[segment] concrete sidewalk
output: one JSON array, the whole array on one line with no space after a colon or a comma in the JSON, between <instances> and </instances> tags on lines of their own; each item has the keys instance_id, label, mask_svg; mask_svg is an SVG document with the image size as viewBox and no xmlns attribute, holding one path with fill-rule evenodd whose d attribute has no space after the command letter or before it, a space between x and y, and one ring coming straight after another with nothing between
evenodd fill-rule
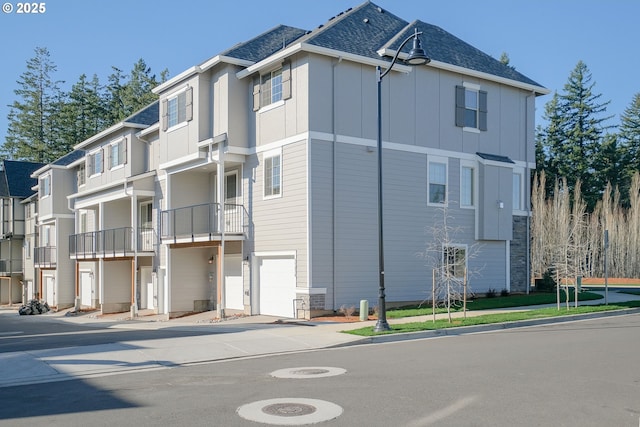
<instances>
[{"instance_id":1,"label":"concrete sidewalk","mask_svg":"<svg viewBox=\"0 0 640 427\"><path fill-rule=\"evenodd\" d=\"M74 323L87 326L112 329L146 330L167 329L178 332L197 331L202 335L120 342L109 344L71 347L0 354L0 387L67 380L153 369L166 369L178 366L247 357L311 350L363 343L383 342L476 332L483 330L503 329L506 325L485 325L481 327L459 328L421 333L384 335L370 339L338 332L373 325L375 321L348 323L325 323L310 321L298 321L267 316L241 317L214 323L212 312L166 321L159 321L153 316L143 316L133 320L127 320L128 314L103 316L99 317L94 313L72 316L65 312L38 315L49 321ZM638 300L640 296L609 292L609 303ZM431 320L431 315L400 319L389 319L390 324ZM568 318L536 320L519 326L564 321ZM489 312L529 310L537 306L497 310ZM0 316L17 314L16 310L2 309ZM485 314L490 311L467 312L467 316ZM605 300L596 300L580 304L602 304ZM21 335L11 335L0 339L20 339ZM454 313L458 318L463 313Z\"/></svg>"}]
</instances>

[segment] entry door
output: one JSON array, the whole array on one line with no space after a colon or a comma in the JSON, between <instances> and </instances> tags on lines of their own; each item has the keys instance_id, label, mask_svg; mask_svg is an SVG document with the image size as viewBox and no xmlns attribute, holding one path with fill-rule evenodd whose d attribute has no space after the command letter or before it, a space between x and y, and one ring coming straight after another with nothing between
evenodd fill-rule
<instances>
[{"instance_id":1,"label":"entry door","mask_svg":"<svg viewBox=\"0 0 640 427\"><path fill-rule=\"evenodd\" d=\"M154 250L153 243L153 226L152 219L153 213L152 206L152 202L145 202L140 204L140 212L139 216L140 220L140 236L141 240L139 243L139 250L142 251L150 252Z\"/></svg>"},{"instance_id":2,"label":"entry door","mask_svg":"<svg viewBox=\"0 0 640 427\"><path fill-rule=\"evenodd\" d=\"M140 270L141 296L141 308L146 309L153 309L157 307L157 291L154 286L152 278L152 272L151 268L145 267L141 267Z\"/></svg>"},{"instance_id":3,"label":"entry door","mask_svg":"<svg viewBox=\"0 0 640 427\"><path fill-rule=\"evenodd\" d=\"M54 296L55 298L55 291L54 286L55 282L54 277L50 276L44 276L45 291L44 292L46 296L46 300L45 301L50 305L55 305Z\"/></svg>"},{"instance_id":4,"label":"entry door","mask_svg":"<svg viewBox=\"0 0 640 427\"><path fill-rule=\"evenodd\" d=\"M225 264L224 268L225 280L225 307L231 309L243 310L244 308L243 286L242 269L242 255L225 255Z\"/></svg>"},{"instance_id":5,"label":"entry door","mask_svg":"<svg viewBox=\"0 0 640 427\"><path fill-rule=\"evenodd\" d=\"M238 171L236 170L225 173L224 203L225 229L226 232L234 233L241 232L241 222L242 218L241 215L242 211L238 205L239 190Z\"/></svg>"},{"instance_id":6,"label":"entry door","mask_svg":"<svg viewBox=\"0 0 640 427\"><path fill-rule=\"evenodd\" d=\"M92 280L91 273L86 271L82 271L84 272L80 272L81 290L81 305L84 306L91 307L93 299Z\"/></svg>"}]
</instances>

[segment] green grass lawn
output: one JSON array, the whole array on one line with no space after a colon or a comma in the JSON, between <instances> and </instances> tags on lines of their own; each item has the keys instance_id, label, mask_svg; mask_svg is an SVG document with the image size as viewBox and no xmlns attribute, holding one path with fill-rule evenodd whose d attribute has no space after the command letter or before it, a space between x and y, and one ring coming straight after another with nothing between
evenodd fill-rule
<instances>
[{"instance_id":1,"label":"green grass lawn","mask_svg":"<svg viewBox=\"0 0 640 427\"><path fill-rule=\"evenodd\" d=\"M513 312L483 315L457 319L453 319L451 323L446 319L439 319L435 321L429 320L422 322L415 322L391 325L391 331L379 332L374 332L372 326L343 332L361 336L370 336L386 334L402 333L422 331L468 326L500 323L525 320L554 317L558 317L568 315L592 313L630 308L640 308L640 301L630 301L613 305L582 306L577 308L571 307L568 309L563 305L559 311L557 308L549 308L537 309L520 312Z\"/></svg>"},{"instance_id":2,"label":"green grass lawn","mask_svg":"<svg viewBox=\"0 0 640 427\"><path fill-rule=\"evenodd\" d=\"M478 298L467 302L467 310L471 311L537 305L549 304L556 303L556 293L532 293L527 295L513 295L502 297L502 296L491 298ZM400 318L432 314L432 309L430 305L429 306L400 308L387 310L387 318ZM596 300L603 298L599 294L588 292L582 292L578 294L578 301ZM435 313L442 313L446 312L446 308L437 308ZM462 307L458 306L451 309L454 311L462 311ZM574 302L574 293L570 291L570 301ZM564 304L565 299L564 292L561 292L561 300Z\"/></svg>"}]
</instances>

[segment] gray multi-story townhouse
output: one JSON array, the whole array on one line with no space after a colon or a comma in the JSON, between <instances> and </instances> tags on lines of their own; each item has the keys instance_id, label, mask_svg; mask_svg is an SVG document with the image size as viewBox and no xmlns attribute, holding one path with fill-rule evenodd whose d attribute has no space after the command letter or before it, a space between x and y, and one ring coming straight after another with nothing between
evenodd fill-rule
<instances>
[{"instance_id":1,"label":"gray multi-story townhouse","mask_svg":"<svg viewBox=\"0 0 640 427\"><path fill-rule=\"evenodd\" d=\"M35 182L30 176L33 171L44 165L41 163L2 160L0 164L0 304L20 304L28 297L29 293L37 292L31 283L31 287L25 282L23 272L23 248L26 241L27 232L25 216L26 212L24 202L32 195Z\"/></svg>"},{"instance_id":2,"label":"gray multi-story townhouse","mask_svg":"<svg viewBox=\"0 0 640 427\"><path fill-rule=\"evenodd\" d=\"M377 66L387 69L395 55L405 59L411 45L398 52L399 45L418 30L430 63L414 67L398 62L382 81L383 212L386 300L394 304L425 300L431 294L432 266L421 254L434 247L433 226L445 218L458 232L439 248L441 258L456 257L455 275L477 270L469 286L476 292L497 289L526 292L528 285L529 175L535 166L534 143L535 97L549 93L543 86L438 27L418 20L409 22L369 2L343 12L311 31L280 25L180 73L154 89L160 101L74 147L85 154L65 167L76 177L76 189L63 199L74 217L75 231L69 239L69 258L74 264L76 305L100 308L104 312L149 309L170 316L215 309L220 314L242 313L307 318L367 299L373 305L378 297ZM481 248L470 257L472 246Z\"/></svg>"}]
</instances>

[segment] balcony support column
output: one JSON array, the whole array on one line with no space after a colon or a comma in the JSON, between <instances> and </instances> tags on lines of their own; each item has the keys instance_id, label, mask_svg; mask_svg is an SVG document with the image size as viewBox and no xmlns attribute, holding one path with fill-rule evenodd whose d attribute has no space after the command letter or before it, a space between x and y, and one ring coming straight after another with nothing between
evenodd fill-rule
<instances>
[{"instance_id":1,"label":"balcony support column","mask_svg":"<svg viewBox=\"0 0 640 427\"><path fill-rule=\"evenodd\" d=\"M224 267L225 249L225 217L224 202L226 197L225 186L225 175L224 142L222 141L217 144L218 152L218 158L219 162L217 166L217 211L218 229L221 236L221 240L217 260L219 276L218 285L218 291L217 318L225 318L225 294L226 288Z\"/></svg>"}]
</instances>

